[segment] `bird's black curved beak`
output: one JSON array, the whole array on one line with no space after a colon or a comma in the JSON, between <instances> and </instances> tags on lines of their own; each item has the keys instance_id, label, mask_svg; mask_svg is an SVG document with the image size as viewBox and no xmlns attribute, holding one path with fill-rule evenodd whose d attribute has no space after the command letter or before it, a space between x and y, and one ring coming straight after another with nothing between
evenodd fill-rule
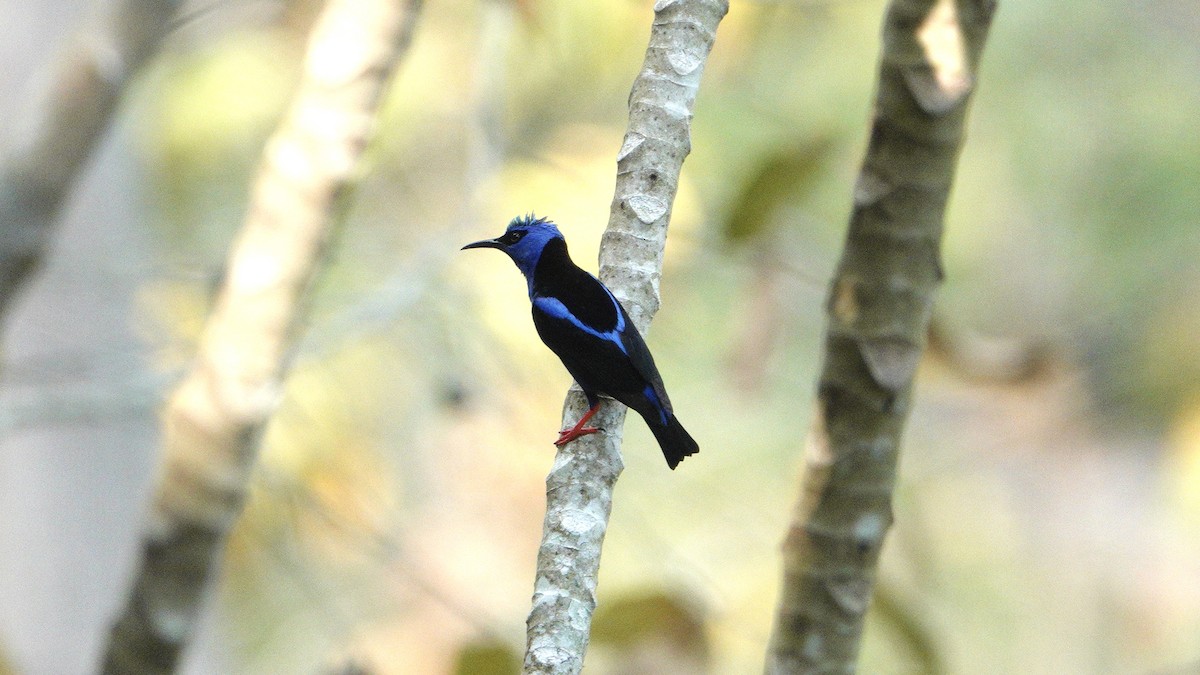
<instances>
[{"instance_id":1,"label":"bird's black curved beak","mask_svg":"<svg viewBox=\"0 0 1200 675\"><path fill-rule=\"evenodd\" d=\"M502 249L505 247L496 239L489 239L470 243L464 246L459 250L464 250L476 248L491 248Z\"/></svg>"}]
</instances>

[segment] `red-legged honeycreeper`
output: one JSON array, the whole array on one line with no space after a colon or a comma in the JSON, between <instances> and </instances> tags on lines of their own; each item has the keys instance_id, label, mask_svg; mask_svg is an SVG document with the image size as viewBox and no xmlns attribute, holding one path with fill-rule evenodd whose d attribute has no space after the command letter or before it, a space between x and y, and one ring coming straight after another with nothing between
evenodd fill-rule
<instances>
[{"instance_id":1,"label":"red-legged honeycreeper","mask_svg":"<svg viewBox=\"0 0 1200 675\"><path fill-rule=\"evenodd\" d=\"M583 390L590 408L574 427L561 432L555 444L560 446L599 429L583 426L597 411L601 394L624 404L642 416L660 445L669 467L673 470L687 456L698 453L698 445L675 417L660 375L649 350L625 309L599 280L572 262L563 235L551 221L529 215L513 219L501 237L467 244L463 249L494 248L506 252L526 278L535 328L543 341L558 357Z\"/></svg>"}]
</instances>

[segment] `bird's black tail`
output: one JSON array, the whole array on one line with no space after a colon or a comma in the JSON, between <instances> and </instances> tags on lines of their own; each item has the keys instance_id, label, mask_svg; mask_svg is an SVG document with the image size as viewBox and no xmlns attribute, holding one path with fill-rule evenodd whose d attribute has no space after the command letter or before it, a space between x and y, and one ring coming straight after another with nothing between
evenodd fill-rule
<instances>
[{"instance_id":1,"label":"bird's black tail","mask_svg":"<svg viewBox=\"0 0 1200 675\"><path fill-rule=\"evenodd\" d=\"M675 416L671 415L666 426L662 426L655 424L648 425L659 443L670 469L674 470L685 457L698 453L699 449L698 443L690 436Z\"/></svg>"}]
</instances>

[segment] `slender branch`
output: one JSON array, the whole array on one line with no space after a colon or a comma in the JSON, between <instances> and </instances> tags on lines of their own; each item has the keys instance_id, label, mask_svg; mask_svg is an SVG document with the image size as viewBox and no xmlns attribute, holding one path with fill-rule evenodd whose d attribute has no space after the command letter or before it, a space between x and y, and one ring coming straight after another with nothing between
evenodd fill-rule
<instances>
[{"instance_id":1,"label":"slender branch","mask_svg":"<svg viewBox=\"0 0 1200 675\"><path fill-rule=\"evenodd\" d=\"M105 132L126 85L153 53L170 29L171 21L180 2L176 0L120 0L98 25L89 25L74 35L49 74L35 106L0 160L0 318L5 313L18 290L37 267L48 242L55 217L80 170Z\"/></svg>"},{"instance_id":2,"label":"slender branch","mask_svg":"<svg viewBox=\"0 0 1200 675\"><path fill-rule=\"evenodd\" d=\"M727 0L658 0L644 63L634 83L629 100L629 125L619 152L615 193L600 252L600 277L619 298L643 334L659 306L659 283L668 224L683 162L690 150L690 121L703 69L715 38L717 26L728 10ZM589 436L560 448L547 479L547 510L539 553L531 613L528 619L524 673L580 673L589 638L601 549L611 509L613 487L624 466L619 452L626 407L606 400L593 422L608 432ZM588 407L577 386L568 394L564 407L564 424L573 423Z\"/></svg>"},{"instance_id":3,"label":"slender branch","mask_svg":"<svg viewBox=\"0 0 1200 675\"><path fill-rule=\"evenodd\" d=\"M347 190L353 186L363 149L371 137L381 96L412 35L421 0L330 0L312 30L301 85L278 130L266 145L243 228L231 251L227 276L199 344L194 366L168 400L164 415L164 465L145 534L143 559L126 607L114 627L104 663L104 673L171 673L196 621L205 586L245 498L263 430L274 409L312 280L321 268Z\"/></svg>"},{"instance_id":4,"label":"slender branch","mask_svg":"<svg viewBox=\"0 0 1200 675\"><path fill-rule=\"evenodd\" d=\"M883 538L892 521L891 500L901 433L910 406L913 378L922 352L935 291L942 278L939 253L943 219L979 58L995 7L995 0L893 0L886 15L874 121L869 145L855 190L846 244L830 289L824 360L814 418L807 445L802 490L783 549L784 581L766 662L766 673L853 673Z\"/></svg>"}]
</instances>

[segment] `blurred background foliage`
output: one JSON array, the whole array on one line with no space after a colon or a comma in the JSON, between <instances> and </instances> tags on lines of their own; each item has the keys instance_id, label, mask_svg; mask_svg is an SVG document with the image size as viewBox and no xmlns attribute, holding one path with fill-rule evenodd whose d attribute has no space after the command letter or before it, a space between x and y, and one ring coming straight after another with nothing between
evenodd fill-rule
<instances>
[{"instance_id":1,"label":"blurred background foliage","mask_svg":"<svg viewBox=\"0 0 1200 675\"><path fill-rule=\"evenodd\" d=\"M864 647L862 672L1043 673L1191 672L1200 662L1200 284L1198 211L1200 76L1200 10L1195 3L1047 3L1007 0L996 15L946 225L944 287L904 451L895 515ZM385 673L512 672L521 652L553 440L569 378L534 333L522 282L503 255L457 251L466 242L497 235L515 214L534 211L561 224L578 263L591 270L607 216L630 84L642 59L652 9L649 0L427 2L414 47L390 93L380 132L315 303L297 364L271 431L253 497L229 547L208 651L221 653L228 672L342 672L350 662ZM671 474L648 433L636 420L626 428L625 461L604 556L589 673L746 673L760 670L780 573L777 552L794 498L819 356L825 284L837 260L866 134L884 2L877 0L734 1L704 77L667 249L660 311L649 337L679 415L704 449ZM131 323L145 370L167 382L187 364L243 209L258 156L293 88L315 0L275 3L232 0L191 10L123 112L140 175L110 188L144 193L155 274L138 287Z\"/></svg>"}]
</instances>

